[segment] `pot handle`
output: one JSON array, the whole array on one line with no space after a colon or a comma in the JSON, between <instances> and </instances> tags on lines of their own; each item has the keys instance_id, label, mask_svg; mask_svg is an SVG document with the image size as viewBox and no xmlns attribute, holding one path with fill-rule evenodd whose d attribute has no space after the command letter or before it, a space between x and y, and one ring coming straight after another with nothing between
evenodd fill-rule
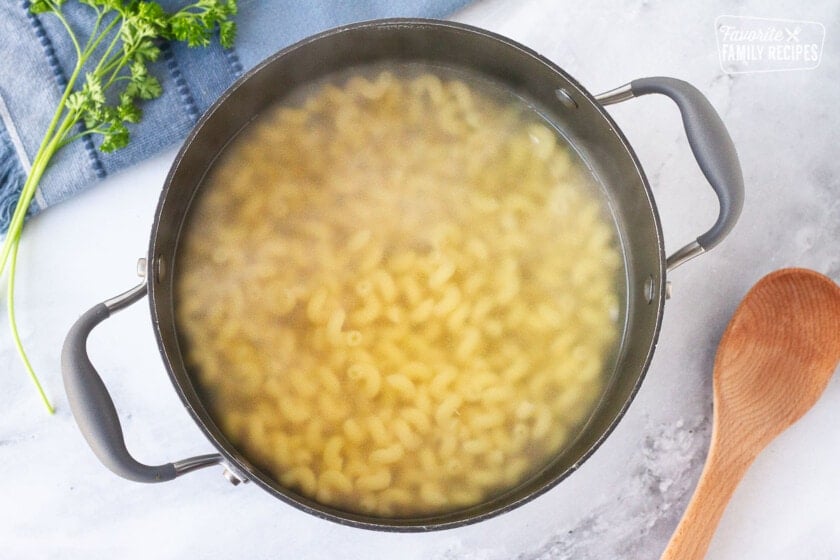
<instances>
[{"instance_id":1,"label":"pot handle","mask_svg":"<svg viewBox=\"0 0 840 560\"><path fill-rule=\"evenodd\" d=\"M87 352L87 339L93 328L116 312L141 299L148 292L145 281L133 289L95 306L80 317L69 331L62 350L61 361L63 379L70 407L82 434L100 461L116 474L133 481L150 483L168 481L188 472L220 463L223 457L218 454L201 455L184 460L156 466L149 466L136 461L127 450L119 418L114 404L104 383L89 359Z\"/></svg>"},{"instance_id":2,"label":"pot handle","mask_svg":"<svg viewBox=\"0 0 840 560\"><path fill-rule=\"evenodd\" d=\"M676 103L681 113L689 144L701 170L717 195L720 209L717 221L709 230L667 258L668 271L713 248L725 238L734 226L742 210L744 198L744 180L737 154L731 138L719 115L709 101L697 88L682 80L665 77L650 77L636 80L595 97L604 106L640 96L655 93L666 95Z\"/></svg>"}]
</instances>

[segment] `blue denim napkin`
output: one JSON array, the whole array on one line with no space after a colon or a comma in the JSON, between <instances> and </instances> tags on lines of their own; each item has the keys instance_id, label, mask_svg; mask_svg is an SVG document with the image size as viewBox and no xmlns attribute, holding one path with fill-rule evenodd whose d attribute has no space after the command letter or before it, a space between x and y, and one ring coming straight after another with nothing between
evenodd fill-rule
<instances>
[{"instance_id":1,"label":"blue denim napkin","mask_svg":"<svg viewBox=\"0 0 840 560\"><path fill-rule=\"evenodd\" d=\"M238 35L234 49L223 49L216 42L208 48L190 49L180 44L164 45L162 58L151 69L163 85L164 95L143 105L144 117L141 123L130 127L132 138L127 147L110 154L99 152L94 138L86 137L65 147L55 158L43 178L30 208L31 215L59 202L117 171L156 153L184 138L202 113L240 75L272 53L309 35L350 22L387 17L442 17L467 4L469 0L315 0L306 2L289 0L239 0ZM29 1L1 0L0 5L0 231L6 231L29 167L58 102L75 60L72 44L57 19L49 14L37 16L28 12ZM93 21L90 10L75 2L67 2L65 11L71 23L81 29L90 29ZM164 6L170 9L185 2L163 1Z\"/></svg>"}]
</instances>

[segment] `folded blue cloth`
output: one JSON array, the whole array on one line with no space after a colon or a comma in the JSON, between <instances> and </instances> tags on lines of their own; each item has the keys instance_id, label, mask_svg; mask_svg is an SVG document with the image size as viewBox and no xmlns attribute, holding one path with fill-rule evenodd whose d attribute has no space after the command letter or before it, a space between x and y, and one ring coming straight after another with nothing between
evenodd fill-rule
<instances>
[{"instance_id":1,"label":"folded blue cloth","mask_svg":"<svg viewBox=\"0 0 840 560\"><path fill-rule=\"evenodd\" d=\"M239 0L238 34L234 49L224 49L215 42L210 47L191 49L182 44L164 45L162 58L153 65L152 72L162 82L164 93L160 98L143 104L144 118L138 125L129 126L132 137L128 147L109 154L99 152L94 138L86 137L63 148L53 160L42 180L31 205L30 216L71 196L110 174L152 155L184 138L200 116L237 77L272 53L309 35L350 22L387 17L442 17L465 5L469 0L317 0L306 2L287 0ZM56 18L49 14L37 16L28 12L29 1L3 0L0 4L0 231L6 231L31 161L48 126L75 61L73 47L66 32ZM89 30L93 22L90 9L76 2L68 2L63 10L74 28ZM172 9L186 2L163 1L164 8Z\"/></svg>"}]
</instances>

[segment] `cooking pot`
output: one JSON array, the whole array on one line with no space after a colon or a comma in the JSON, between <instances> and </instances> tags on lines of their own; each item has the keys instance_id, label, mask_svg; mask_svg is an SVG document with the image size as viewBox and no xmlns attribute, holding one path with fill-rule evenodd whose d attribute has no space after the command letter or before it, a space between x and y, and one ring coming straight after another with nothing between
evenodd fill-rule
<instances>
[{"instance_id":1,"label":"cooking pot","mask_svg":"<svg viewBox=\"0 0 840 560\"><path fill-rule=\"evenodd\" d=\"M743 179L734 146L716 111L697 89L683 81L661 77L640 79L595 97L559 67L525 47L497 34L462 24L430 20L391 19L347 25L304 40L270 57L233 84L199 121L178 154L166 180L154 218L147 257L139 262L144 279L140 285L87 311L69 331L62 353L63 378L70 406L83 435L101 461L116 474L138 482L164 482L200 468L222 463L231 482L251 481L273 495L319 517L359 527L388 530L421 531L447 528L478 521L511 509L547 491L577 469L608 436L627 409L639 387L655 349L667 292L666 273L718 244L734 226L743 204ZM578 437L547 466L515 488L480 505L439 515L398 519L375 517L334 509L294 493L258 469L228 441L205 408L183 363L173 311L173 280L179 272L173 268L187 211L208 170L227 144L265 108L298 87L340 70L385 61L419 61L433 65L466 69L496 81L535 106L564 133L604 187L618 226L626 273L625 324L616 367L607 380L604 393ZM87 337L93 328L113 313L148 295L154 332L167 371L182 403L218 452L156 466L141 465L127 451L115 406L86 353ZM652 93L664 94L678 104L693 154L719 199L720 213L712 228L666 259L660 223L648 181L631 146L603 106Z\"/></svg>"}]
</instances>

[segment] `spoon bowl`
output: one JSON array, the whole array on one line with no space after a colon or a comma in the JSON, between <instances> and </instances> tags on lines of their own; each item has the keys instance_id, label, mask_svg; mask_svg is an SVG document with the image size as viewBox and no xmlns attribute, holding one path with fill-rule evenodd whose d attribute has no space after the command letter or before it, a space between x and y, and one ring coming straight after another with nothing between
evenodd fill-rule
<instances>
[{"instance_id":1,"label":"spoon bowl","mask_svg":"<svg viewBox=\"0 0 840 560\"><path fill-rule=\"evenodd\" d=\"M773 439L804 415L820 398L840 360L840 287L830 279L814 271L791 268L777 271L766 276L751 289L738 307L721 340L714 366L714 406L712 440L706 464L694 495L661 560L698 560L704 557L716 527L735 488L754 459Z\"/></svg>"}]
</instances>

